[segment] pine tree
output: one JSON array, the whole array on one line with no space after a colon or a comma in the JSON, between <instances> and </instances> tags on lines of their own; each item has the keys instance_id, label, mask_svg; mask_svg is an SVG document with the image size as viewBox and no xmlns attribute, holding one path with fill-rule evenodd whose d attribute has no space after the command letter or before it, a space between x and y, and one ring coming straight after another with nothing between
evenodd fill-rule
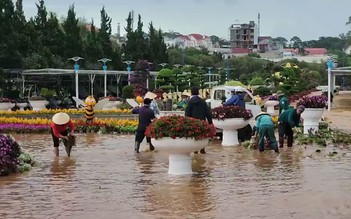
<instances>
[{"instance_id":1,"label":"pine tree","mask_svg":"<svg viewBox=\"0 0 351 219\"><path fill-rule=\"evenodd\" d=\"M74 9L74 5L71 5L68 11L66 20L64 21L63 26L65 33L65 58L68 58L76 56L83 56L83 44L81 36L81 30L79 26L78 25L78 21L80 21L76 18L76 14Z\"/></svg>"},{"instance_id":2,"label":"pine tree","mask_svg":"<svg viewBox=\"0 0 351 219\"><path fill-rule=\"evenodd\" d=\"M103 56L108 58L112 56L113 49L112 48L112 44L110 39L111 33L111 23L112 19L107 15L104 6L100 12L101 16L101 23L100 30L98 34L98 37L100 42L102 46L103 52Z\"/></svg>"},{"instance_id":3,"label":"pine tree","mask_svg":"<svg viewBox=\"0 0 351 219\"><path fill-rule=\"evenodd\" d=\"M136 45L135 36L134 30L132 29L133 23L132 13L130 11L128 17L126 20L127 21L127 25L125 29L126 33L126 37L127 39L123 49L124 54L124 58L125 60L129 60L136 61L132 59L135 57L136 57L135 54Z\"/></svg>"},{"instance_id":4,"label":"pine tree","mask_svg":"<svg viewBox=\"0 0 351 219\"><path fill-rule=\"evenodd\" d=\"M98 40L96 32L96 28L94 22L94 20L92 20L90 26L90 31L88 32L87 43L87 48L86 52L88 61L92 63L96 64L98 63L94 63L101 58L102 58L103 54L103 50L99 40Z\"/></svg>"},{"instance_id":5,"label":"pine tree","mask_svg":"<svg viewBox=\"0 0 351 219\"><path fill-rule=\"evenodd\" d=\"M16 42L17 44L17 36L14 29L14 5L12 0L2 0L0 3L0 60L0 68L21 68L21 56L17 49Z\"/></svg>"}]
</instances>

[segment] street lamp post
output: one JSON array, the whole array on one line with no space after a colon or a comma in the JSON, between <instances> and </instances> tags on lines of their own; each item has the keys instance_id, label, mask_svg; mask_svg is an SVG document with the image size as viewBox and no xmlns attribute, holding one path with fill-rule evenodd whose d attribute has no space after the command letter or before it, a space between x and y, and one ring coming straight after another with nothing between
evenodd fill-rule
<instances>
[{"instance_id":1,"label":"street lamp post","mask_svg":"<svg viewBox=\"0 0 351 219\"><path fill-rule=\"evenodd\" d=\"M328 96L327 94L328 98L328 111L332 110L331 109L331 97L332 87L331 89L332 85L332 73L331 71L334 66L334 62L331 58L327 61L328 73Z\"/></svg>"},{"instance_id":2,"label":"street lamp post","mask_svg":"<svg viewBox=\"0 0 351 219\"><path fill-rule=\"evenodd\" d=\"M146 80L146 86L148 90L149 88L149 75ZM148 62L148 66L146 70L149 72L150 68L150 65L154 64L152 62Z\"/></svg>"},{"instance_id":3,"label":"street lamp post","mask_svg":"<svg viewBox=\"0 0 351 219\"><path fill-rule=\"evenodd\" d=\"M229 78L229 67L228 58L226 61L226 82L228 82Z\"/></svg>"},{"instance_id":4,"label":"street lamp post","mask_svg":"<svg viewBox=\"0 0 351 219\"><path fill-rule=\"evenodd\" d=\"M128 85L130 85L130 80L131 66L132 63L136 63L133 61L130 60L122 62L126 64L127 64L128 78Z\"/></svg>"},{"instance_id":5,"label":"street lamp post","mask_svg":"<svg viewBox=\"0 0 351 219\"><path fill-rule=\"evenodd\" d=\"M98 62L102 62L103 63L104 79L104 97L108 96L107 95L107 67L106 63L110 61L111 61L111 59L103 58L101 59L99 59ZM117 85L118 87L118 84Z\"/></svg>"},{"instance_id":6,"label":"street lamp post","mask_svg":"<svg viewBox=\"0 0 351 219\"><path fill-rule=\"evenodd\" d=\"M76 98L79 98L79 89L78 85L79 87L78 78L79 66L78 61L82 59L84 59L84 58L77 56L75 57L70 58L67 60L73 60L75 62L74 67L75 74L76 90ZM78 103L76 103L77 108L78 107Z\"/></svg>"},{"instance_id":7,"label":"street lamp post","mask_svg":"<svg viewBox=\"0 0 351 219\"><path fill-rule=\"evenodd\" d=\"M214 67L207 67L209 76L209 88L211 88L211 69Z\"/></svg>"},{"instance_id":8,"label":"street lamp post","mask_svg":"<svg viewBox=\"0 0 351 219\"><path fill-rule=\"evenodd\" d=\"M223 68L222 67L218 67L220 68L217 68L218 72L217 79L216 77L217 80L216 80L218 84L218 75L219 75L220 82L222 82L222 77L221 72Z\"/></svg>"}]
</instances>

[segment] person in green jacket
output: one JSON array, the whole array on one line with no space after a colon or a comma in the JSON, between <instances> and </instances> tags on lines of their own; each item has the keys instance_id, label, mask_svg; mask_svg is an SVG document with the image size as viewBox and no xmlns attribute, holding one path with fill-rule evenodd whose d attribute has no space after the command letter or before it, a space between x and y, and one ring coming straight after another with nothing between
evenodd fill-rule
<instances>
[{"instance_id":1,"label":"person in green jacket","mask_svg":"<svg viewBox=\"0 0 351 219\"><path fill-rule=\"evenodd\" d=\"M279 142L279 147L282 148L284 143L284 135L288 136L287 137L287 145L288 147L292 147L293 141L293 132L292 128L297 127L299 126L301 115L304 112L305 108L302 104L295 109L294 108L290 108L286 110L279 115L278 122Z\"/></svg>"},{"instance_id":2,"label":"person in green jacket","mask_svg":"<svg viewBox=\"0 0 351 219\"><path fill-rule=\"evenodd\" d=\"M285 109L286 111L289 107L289 103L290 104L288 99L286 95L280 90L277 91L277 92L279 104L279 116Z\"/></svg>"},{"instance_id":3,"label":"person in green jacket","mask_svg":"<svg viewBox=\"0 0 351 219\"><path fill-rule=\"evenodd\" d=\"M261 112L255 117L256 123L256 129L258 130L259 140L259 151L263 153L265 146L265 137L268 137L271 149L272 149L277 153L279 153L279 150L277 144L276 138L274 132L274 124L270 115L271 114L269 114L265 112Z\"/></svg>"}]
</instances>

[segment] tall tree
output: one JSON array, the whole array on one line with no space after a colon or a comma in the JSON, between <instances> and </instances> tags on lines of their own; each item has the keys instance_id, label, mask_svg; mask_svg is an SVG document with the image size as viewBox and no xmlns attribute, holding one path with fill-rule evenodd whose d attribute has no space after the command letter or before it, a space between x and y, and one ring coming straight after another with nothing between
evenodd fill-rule
<instances>
[{"instance_id":1,"label":"tall tree","mask_svg":"<svg viewBox=\"0 0 351 219\"><path fill-rule=\"evenodd\" d=\"M110 38L111 34L111 23L112 19L107 15L104 6L100 12L101 16L101 24L100 29L98 33L98 36L99 40L101 43L103 51L103 55L106 57L111 57L113 52L112 45Z\"/></svg>"},{"instance_id":2,"label":"tall tree","mask_svg":"<svg viewBox=\"0 0 351 219\"><path fill-rule=\"evenodd\" d=\"M287 47L287 44L288 40L286 38L282 37L276 37L278 38L274 38L273 41L278 43L282 45L284 49L285 48Z\"/></svg>"},{"instance_id":3,"label":"tall tree","mask_svg":"<svg viewBox=\"0 0 351 219\"><path fill-rule=\"evenodd\" d=\"M17 36L14 29L14 5L12 0L2 0L0 3L0 60L0 67L5 68L21 68L21 56L17 50L16 40Z\"/></svg>"},{"instance_id":4,"label":"tall tree","mask_svg":"<svg viewBox=\"0 0 351 219\"><path fill-rule=\"evenodd\" d=\"M65 58L68 58L76 56L83 56L83 44L81 36L81 30L79 26L78 25L79 21L76 17L76 15L74 5L71 5L69 8L66 20L64 21L63 26L65 33L66 38L65 41Z\"/></svg>"},{"instance_id":5,"label":"tall tree","mask_svg":"<svg viewBox=\"0 0 351 219\"><path fill-rule=\"evenodd\" d=\"M86 59L92 63L97 64L96 61L102 58L103 54L103 50L100 42L98 39L96 32L96 28L94 24L94 20L92 20L90 26L90 31L88 32L87 43L86 53L87 55Z\"/></svg>"},{"instance_id":6,"label":"tall tree","mask_svg":"<svg viewBox=\"0 0 351 219\"><path fill-rule=\"evenodd\" d=\"M158 58L157 56L159 62L161 63L163 62L167 62L168 59L167 46L164 41L163 34L161 30L162 29L159 29L157 37L159 46Z\"/></svg>"},{"instance_id":7,"label":"tall tree","mask_svg":"<svg viewBox=\"0 0 351 219\"><path fill-rule=\"evenodd\" d=\"M126 19L127 23L127 26L125 27L126 35L126 42L123 48L124 55L124 59L127 60L131 60L135 61L137 60L133 60L136 46L135 35L133 28L133 21L132 12L129 12L128 18Z\"/></svg>"},{"instance_id":8,"label":"tall tree","mask_svg":"<svg viewBox=\"0 0 351 219\"><path fill-rule=\"evenodd\" d=\"M144 36L143 27L143 23L141 20L141 16L139 13L138 18L137 28L135 31L135 38L136 46L135 51L136 51L133 58L135 60L146 60L148 59L147 44L146 40Z\"/></svg>"}]
</instances>

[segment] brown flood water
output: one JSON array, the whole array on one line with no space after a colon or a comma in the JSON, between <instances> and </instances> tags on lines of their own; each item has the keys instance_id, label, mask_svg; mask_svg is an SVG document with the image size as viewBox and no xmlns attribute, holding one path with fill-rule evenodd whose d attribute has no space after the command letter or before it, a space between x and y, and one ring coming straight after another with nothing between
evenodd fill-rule
<instances>
[{"instance_id":1,"label":"brown flood water","mask_svg":"<svg viewBox=\"0 0 351 219\"><path fill-rule=\"evenodd\" d=\"M193 168L197 173L191 176L176 177L167 175L168 156L155 152L146 152L135 155L133 151L133 136L97 135L78 135L77 146L73 150L71 158L66 158L62 146L60 159L53 159L50 135L15 135L17 140L24 143L22 147L36 156L39 165L26 174L0 178L0 219L13 218L20 219L39 218L58 219L75 218L89 219L136 218L297 218L328 218L351 219L351 157L349 151L340 151L336 157L324 156L330 152L323 149L321 154L314 153L315 148L307 147L284 148L278 156L271 151L267 151L262 154L241 148L223 148L218 141L208 147L206 155L194 155Z\"/></svg>"}]
</instances>

